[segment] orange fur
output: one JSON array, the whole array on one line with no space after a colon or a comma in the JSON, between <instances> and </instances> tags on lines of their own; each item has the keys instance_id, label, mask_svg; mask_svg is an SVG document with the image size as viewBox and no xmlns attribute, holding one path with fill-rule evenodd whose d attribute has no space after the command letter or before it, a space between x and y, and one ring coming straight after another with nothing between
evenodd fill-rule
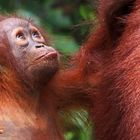
<instances>
[{"instance_id":1,"label":"orange fur","mask_svg":"<svg viewBox=\"0 0 140 140\"><path fill-rule=\"evenodd\" d=\"M69 103L69 102L76 106L78 102L82 106L90 107L89 108L91 120L94 122L96 139L99 140L140 140L140 133L139 135L140 128L140 86L140 73L139 69L140 65L140 51L139 47L140 41L140 31L139 27L140 23L140 0L120 0L116 1L112 0L100 0L99 5L99 13L98 17L99 21L99 24L95 33L92 33L82 49L80 51L77 58L73 68L68 70L62 71L62 74L58 74L53 82L54 84L56 79L55 92L60 96L61 102ZM85 105L90 104L87 106Z\"/></svg>"}]
</instances>

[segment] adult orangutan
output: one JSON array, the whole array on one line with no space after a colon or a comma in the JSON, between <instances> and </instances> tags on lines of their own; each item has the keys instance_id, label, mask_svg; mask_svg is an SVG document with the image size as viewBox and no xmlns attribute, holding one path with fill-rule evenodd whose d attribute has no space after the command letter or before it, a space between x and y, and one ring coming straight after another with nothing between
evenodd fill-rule
<instances>
[{"instance_id":1,"label":"adult orangutan","mask_svg":"<svg viewBox=\"0 0 140 140\"><path fill-rule=\"evenodd\" d=\"M89 39L79 53L74 66L70 69L64 71L56 76L55 80L61 81L58 87L59 91L60 91L58 95L63 94L61 97L69 99L69 102L65 100L64 104L71 103L74 105L75 100L80 105L84 106L84 103L90 103L89 109L90 111L90 116L94 123L95 129L95 134L96 140L140 140L140 0L100 0L99 3L98 13L99 23L97 28L95 32L91 34ZM91 103L87 100L84 99L84 97L89 97ZM62 98L60 101L63 102Z\"/></svg>"},{"instance_id":2,"label":"adult orangutan","mask_svg":"<svg viewBox=\"0 0 140 140\"><path fill-rule=\"evenodd\" d=\"M38 27L31 21L12 16L13 17L0 17L0 139L3 140L62 140L63 138L58 127L58 118L56 105L55 98L49 94L47 94L47 100L42 98L43 94L43 90L44 86L55 73L58 69L58 55L57 51L53 48L49 46L48 38L46 36L39 27Z\"/></svg>"}]
</instances>

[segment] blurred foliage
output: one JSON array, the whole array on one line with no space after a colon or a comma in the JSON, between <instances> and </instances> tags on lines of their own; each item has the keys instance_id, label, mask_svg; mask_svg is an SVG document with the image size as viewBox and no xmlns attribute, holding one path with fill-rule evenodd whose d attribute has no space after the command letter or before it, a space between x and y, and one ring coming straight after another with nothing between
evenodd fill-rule
<instances>
[{"instance_id":1,"label":"blurred foliage","mask_svg":"<svg viewBox=\"0 0 140 140\"><path fill-rule=\"evenodd\" d=\"M67 113L65 112L63 113L62 111L61 117L65 127L66 132L65 135L66 140L91 140L91 136L92 136L91 132L92 132L91 130L92 128L90 124L91 124L87 117L88 115L86 111L82 109L77 109L79 110L71 110L68 112Z\"/></svg>"},{"instance_id":2,"label":"blurred foliage","mask_svg":"<svg viewBox=\"0 0 140 140\"><path fill-rule=\"evenodd\" d=\"M96 11L95 13L96 5L96 0L73 0L75 1L69 0L0 0L0 10L1 14L15 13L16 15L20 15L20 16L33 19L36 23L44 27L47 32L51 35L53 45L61 52L66 56L71 54L77 51L86 38L92 25L96 18ZM67 140L90 140L91 134L91 127L86 125L82 119L86 116L87 117L88 116L86 112L77 111L79 112L74 112L73 111L74 117L71 118L76 118L76 121L65 122L66 132L65 136ZM79 116L75 115L75 114L79 114L78 113L81 115L79 120ZM67 119L67 117L66 116L64 120L70 120L72 119Z\"/></svg>"}]
</instances>

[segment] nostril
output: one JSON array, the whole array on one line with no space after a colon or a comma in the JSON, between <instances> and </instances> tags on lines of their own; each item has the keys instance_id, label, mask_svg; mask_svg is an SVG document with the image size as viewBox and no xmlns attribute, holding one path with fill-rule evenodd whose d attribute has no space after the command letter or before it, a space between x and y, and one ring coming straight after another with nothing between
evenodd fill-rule
<instances>
[{"instance_id":1,"label":"nostril","mask_svg":"<svg viewBox=\"0 0 140 140\"><path fill-rule=\"evenodd\" d=\"M39 45L35 46L37 48L41 48L45 46L43 45Z\"/></svg>"}]
</instances>

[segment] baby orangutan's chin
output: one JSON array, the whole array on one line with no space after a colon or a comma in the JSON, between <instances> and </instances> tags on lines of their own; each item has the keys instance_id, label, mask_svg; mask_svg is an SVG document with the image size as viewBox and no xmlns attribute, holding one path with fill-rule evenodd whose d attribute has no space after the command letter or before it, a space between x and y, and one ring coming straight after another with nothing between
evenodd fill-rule
<instances>
[{"instance_id":1,"label":"baby orangutan's chin","mask_svg":"<svg viewBox=\"0 0 140 140\"><path fill-rule=\"evenodd\" d=\"M54 76L54 74L58 71L59 65L58 67L58 62L54 64L55 63L52 63L48 64L50 65L46 64L40 64L39 66L37 65L31 66L26 72L26 76L29 82L30 85L34 87L34 86L36 87L40 86L39 87L45 86L45 85L52 76ZM36 86L37 85L39 86Z\"/></svg>"}]
</instances>

